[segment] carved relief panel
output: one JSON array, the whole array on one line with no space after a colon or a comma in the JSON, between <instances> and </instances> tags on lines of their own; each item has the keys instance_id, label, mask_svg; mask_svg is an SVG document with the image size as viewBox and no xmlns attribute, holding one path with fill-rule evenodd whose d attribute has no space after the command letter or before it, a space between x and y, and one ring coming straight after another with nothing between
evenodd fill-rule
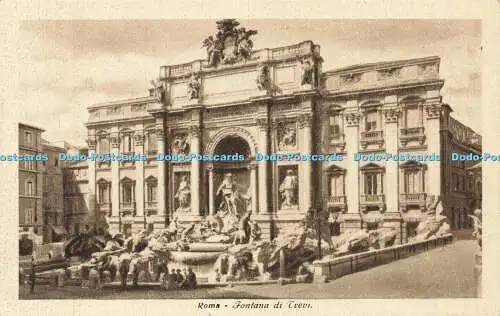
<instances>
[{"instance_id":1,"label":"carved relief panel","mask_svg":"<svg viewBox=\"0 0 500 316\"><path fill-rule=\"evenodd\" d=\"M189 154L190 146L190 138L188 134L186 133L179 133L173 135L171 149L172 154L180 154L184 155Z\"/></svg>"},{"instance_id":2,"label":"carved relief panel","mask_svg":"<svg viewBox=\"0 0 500 316\"><path fill-rule=\"evenodd\" d=\"M276 122L277 143L278 151L288 151L297 149L297 122Z\"/></svg>"}]
</instances>

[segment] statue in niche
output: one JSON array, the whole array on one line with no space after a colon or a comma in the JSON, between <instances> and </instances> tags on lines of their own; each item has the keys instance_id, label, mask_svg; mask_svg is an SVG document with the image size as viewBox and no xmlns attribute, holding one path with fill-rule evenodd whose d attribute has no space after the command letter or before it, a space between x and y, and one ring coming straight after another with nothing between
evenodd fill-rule
<instances>
[{"instance_id":1,"label":"statue in niche","mask_svg":"<svg viewBox=\"0 0 500 316\"><path fill-rule=\"evenodd\" d=\"M175 195L175 198L178 200L179 206L176 210L182 212L185 211L189 211L190 207L190 200L191 196L190 185L188 178L186 175L182 177Z\"/></svg>"},{"instance_id":2,"label":"statue in niche","mask_svg":"<svg viewBox=\"0 0 500 316\"><path fill-rule=\"evenodd\" d=\"M281 134L281 138L279 142L279 147L280 149L293 148L296 146L296 132L295 128L291 127L282 126Z\"/></svg>"},{"instance_id":3,"label":"statue in niche","mask_svg":"<svg viewBox=\"0 0 500 316\"><path fill-rule=\"evenodd\" d=\"M256 30L250 30L248 31L243 27L237 31L237 39L236 43L237 49L237 54L242 58L247 59L250 57L253 47L253 41L249 38L252 36L258 33L257 32Z\"/></svg>"},{"instance_id":4,"label":"statue in niche","mask_svg":"<svg viewBox=\"0 0 500 316\"><path fill-rule=\"evenodd\" d=\"M301 85L309 84L314 86L315 82L315 65L309 60L304 60L306 61L301 61L302 74L301 79Z\"/></svg>"},{"instance_id":5,"label":"statue in niche","mask_svg":"<svg viewBox=\"0 0 500 316\"><path fill-rule=\"evenodd\" d=\"M260 67L256 82L257 82L257 86L259 90L265 90L269 91L271 86L270 74L269 67L265 65Z\"/></svg>"},{"instance_id":6,"label":"statue in niche","mask_svg":"<svg viewBox=\"0 0 500 316\"><path fill-rule=\"evenodd\" d=\"M297 199L298 181L298 177L294 173L293 169L289 169L284 179L279 188L282 196L282 202L281 207L282 209L287 208L293 208L297 207Z\"/></svg>"},{"instance_id":7,"label":"statue in niche","mask_svg":"<svg viewBox=\"0 0 500 316\"><path fill-rule=\"evenodd\" d=\"M198 99L199 97L201 84L200 83L200 79L198 74L193 74L190 79L187 89L188 98L189 100Z\"/></svg>"},{"instance_id":8,"label":"statue in niche","mask_svg":"<svg viewBox=\"0 0 500 316\"><path fill-rule=\"evenodd\" d=\"M152 80L150 81L154 88L154 95L157 99L159 101L162 103L165 103L166 99L166 88L163 82L162 82L158 80Z\"/></svg>"},{"instance_id":9,"label":"statue in niche","mask_svg":"<svg viewBox=\"0 0 500 316\"><path fill-rule=\"evenodd\" d=\"M216 193L217 196L222 195L223 200L219 206L219 212L234 214L234 215L238 214L236 204L237 188L237 184L231 173L224 174L224 179L218 189Z\"/></svg>"},{"instance_id":10,"label":"statue in niche","mask_svg":"<svg viewBox=\"0 0 500 316\"><path fill-rule=\"evenodd\" d=\"M174 139L172 145L172 152L175 154L180 154L184 155L188 154L189 150L189 145L188 140L186 135L176 135Z\"/></svg>"}]
</instances>

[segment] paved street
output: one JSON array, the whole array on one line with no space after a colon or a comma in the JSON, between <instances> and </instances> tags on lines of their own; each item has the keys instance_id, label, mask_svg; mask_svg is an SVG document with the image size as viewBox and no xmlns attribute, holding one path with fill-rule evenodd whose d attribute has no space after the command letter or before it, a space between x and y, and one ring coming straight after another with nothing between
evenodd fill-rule
<instances>
[{"instance_id":1,"label":"paved street","mask_svg":"<svg viewBox=\"0 0 500 316\"><path fill-rule=\"evenodd\" d=\"M194 291L184 291L162 292L154 288L148 291L143 289L128 289L124 291L109 289L104 289L98 294L89 290L71 286L60 289L46 286L39 286L34 295L27 294L25 287L20 290L20 299L64 298L143 299L173 298L180 299L205 298L305 298L329 299L340 298L344 299L367 298L473 298L475 292L473 255L476 249L475 241L469 239L470 231L458 232L456 242L449 245L431 250L421 254L340 278L325 284L293 284L282 286L275 284L252 286L239 286L221 288L201 289Z\"/></svg>"}]
</instances>

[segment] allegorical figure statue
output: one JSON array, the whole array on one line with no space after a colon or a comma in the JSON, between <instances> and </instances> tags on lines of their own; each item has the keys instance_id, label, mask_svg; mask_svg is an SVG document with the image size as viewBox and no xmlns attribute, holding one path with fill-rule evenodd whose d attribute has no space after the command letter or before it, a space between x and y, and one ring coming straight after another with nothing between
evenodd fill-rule
<instances>
[{"instance_id":1,"label":"allegorical figure statue","mask_svg":"<svg viewBox=\"0 0 500 316\"><path fill-rule=\"evenodd\" d=\"M472 234L475 239L476 237L477 242L481 250L482 248L482 212L479 208L474 211L474 215L469 215L469 217L473 219L474 223L473 233Z\"/></svg>"},{"instance_id":2,"label":"allegorical figure statue","mask_svg":"<svg viewBox=\"0 0 500 316\"><path fill-rule=\"evenodd\" d=\"M154 96L162 103L164 103L166 100L166 89L163 83L158 80L152 80L150 81L154 88Z\"/></svg>"},{"instance_id":3,"label":"allegorical figure statue","mask_svg":"<svg viewBox=\"0 0 500 316\"><path fill-rule=\"evenodd\" d=\"M267 66L261 66L259 70L259 71L256 82L257 82L257 86L259 90L269 90L270 88L270 80L269 67Z\"/></svg>"},{"instance_id":4,"label":"allegorical figure statue","mask_svg":"<svg viewBox=\"0 0 500 316\"><path fill-rule=\"evenodd\" d=\"M172 145L172 152L175 154L187 154L189 150L189 146L188 141L186 136L177 135L174 139Z\"/></svg>"},{"instance_id":5,"label":"allegorical figure statue","mask_svg":"<svg viewBox=\"0 0 500 316\"><path fill-rule=\"evenodd\" d=\"M179 205L178 210L183 211L185 211L189 209L190 205L190 184L187 176L183 176L180 183L179 184L175 197L178 201Z\"/></svg>"},{"instance_id":6,"label":"allegorical figure statue","mask_svg":"<svg viewBox=\"0 0 500 316\"><path fill-rule=\"evenodd\" d=\"M279 145L280 149L290 148L291 147L295 147L296 143L296 132L294 128L284 127L284 132L283 130L281 141L280 139Z\"/></svg>"},{"instance_id":7,"label":"allegorical figure statue","mask_svg":"<svg viewBox=\"0 0 500 316\"><path fill-rule=\"evenodd\" d=\"M283 201L282 202L282 208L289 208L297 206L297 202L296 201L297 197L296 195L298 187L298 177L294 174L293 170L289 169L291 170L287 170L287 174L284 179L280 186L279 191L281 192Z\"/></svg>"},{"instance_id":8,"label":"allegorical figure statue","mask_svg":"<svg viewBox=\"0 0 500 316\"><path fill-rule=\"evenodd\" d=\"M219 207L219 211L224 211L229 212L233 214L237 214L236 203L237 184L233 177L232 173L228 173L224 175L224 179L218 189L216 193L217 196L222 195L223 199Z\"/></svg>"},{"instance_id":9,"label":"allegorical figure statue","mask_svg":"<svg viewBox=\"0 0 500 316\"><path fill-rule=\"evenodd\" d=\"M189 101L190 100L197 99L199 98L200 88L201 87L199 77L197 74L193 74L188 84L187 91Z\"/></svg>"},{"instance_id":10,"label":"allegorical figure statue","mask_svg":"<svg viewBox=\"0 0 500 316\"><path fill-rule=\"evenodd\" d=\"M302 61L302 70L301 83L302 85L309 84L313 85L314 83L314 66L309 59L305 61Z\"/></svg>"}]
</instances>

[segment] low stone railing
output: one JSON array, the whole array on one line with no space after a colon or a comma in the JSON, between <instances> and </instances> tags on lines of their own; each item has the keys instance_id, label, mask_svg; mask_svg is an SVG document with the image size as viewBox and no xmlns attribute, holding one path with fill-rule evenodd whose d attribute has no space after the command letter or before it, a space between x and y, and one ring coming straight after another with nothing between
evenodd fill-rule
<instances>
[{"instance_id":1,"label":"low stone railing","mask_svg":"<svg viewBox=\"0 0 500 316\"><path fill-rule=\"evenodd\" d=\"M448 244L453 241L453 234L449 234L442 236L429 239L422 241L415 242L398 245L378 250L372 250L356 254L347 255L329 260L318 260L313 263L315 280L327 280L339 278L339 277L368 269L377 266L385 264L433 249L439 246Z\"/></svg>"}]
</instances>

